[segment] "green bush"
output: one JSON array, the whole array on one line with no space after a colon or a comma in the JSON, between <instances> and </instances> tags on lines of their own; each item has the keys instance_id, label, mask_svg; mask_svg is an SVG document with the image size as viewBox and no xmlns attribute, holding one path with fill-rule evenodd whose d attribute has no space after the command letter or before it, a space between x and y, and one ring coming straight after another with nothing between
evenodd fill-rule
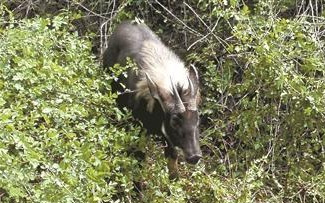
<instances>
[{"instance_id":1,"label":"green bush","mask_svg":"<svg viewBox=\"0 0 325 203\"><path fill-rule=\"evenodd\" d=\"M114 100L116 96L110 92L110 83L112 79L100 69L90 52L90 44L88 40L80 39L77 35L68 33L68 19L62 16L58 16L52 19L37 18L37 19L12 22L0 31L0 107L1 111L0 122L0 178L0 200L8 200L42 202L90 202L102 200L118 199L118 195L129 194L133 187L132 180L136 180L139 173L139 165L136 160L128 151L133 147L138 147L141 142L139 129L129 125L129 118L121 113L115 105Z\"/></svg>"},{"instance_id":2,"label":"green bush","mask_svg":"<svg viewBox=\"0 0 325 203\"><path fill-rule=\"evenodd\" d=\"M310 16L291 19L280 18L272 14L272 8L261 3L258 8L260 13L251 15L247 7L242 7L240 11L234 12L235 23L231 26L233 41L226 46L226 56L216 63L211 54L207 55L203 65L209 65L204 73L206 101L204 109L210 120L210 127L214 124L220 128L208 128L206 132L209 136L205 138L219 147L222 155L226 152L223 158L228 169L224 171L226 175L230 173L236 177L244 176L242 172L257 165L261 182L251 182L260 186L256 195L259 198L271 200L272 195L276 197L275 201L287 201L300 202L302 198L309 202L320 201L324 200L324 169L324 146L325 102L324 98L325 80L325 53L323 48L325 44L322 35L316 30L325 28L315 23L315 17ZM218 45L212 43L206 47L206 53ZM198 62L202 61L202 55L195 55L191 56ZM231 13L234 9L230 7L226 13Z\"/></svg>"}]
</instances>

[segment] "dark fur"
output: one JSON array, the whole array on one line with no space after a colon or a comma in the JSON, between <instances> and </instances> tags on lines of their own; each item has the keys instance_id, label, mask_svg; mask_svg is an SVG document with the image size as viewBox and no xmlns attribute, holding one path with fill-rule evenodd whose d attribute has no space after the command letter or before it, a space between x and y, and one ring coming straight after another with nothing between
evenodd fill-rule
<instances>
[{"instance_id":1,"label":"dark fur","mask_svg":"<svg viewBox=\"0 0 325 203\"><path fill-rule=\"evenodd\" d=\"M168 143L166 151L166 156L172 158L172 164L169 165L170 170L174 170L177 159L177 153L174 146L180 147L184 152L186 160L190 163L197 163L201 156L201 151L198 143L199 135L198 127L199 119L197 108L197 104L199 99L198 80L197 72L194 66L187 70L181 60L161 42L159 38L144 24L134 24L130 22L126 22L119 25L110 38L108 46L103 57L103 64L104 68L108 68L117 63L124 65L126 57L130 57L135 61L139 68L138 72L131 70L128 71L128 78L122 78L113 86L115 91L124 91L122 87L117 83L122 82L132 92L119 95L118 102L121 107L125 106L131 109L135 117L141 120L148 132L153 134L164 135Z\"/></svg>"}]
</instances>

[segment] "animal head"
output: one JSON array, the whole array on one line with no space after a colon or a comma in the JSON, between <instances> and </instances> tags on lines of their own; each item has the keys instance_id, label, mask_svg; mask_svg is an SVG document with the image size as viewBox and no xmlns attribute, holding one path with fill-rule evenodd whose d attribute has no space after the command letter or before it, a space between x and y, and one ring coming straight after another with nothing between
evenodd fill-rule
<instances>
[{"instance_id":1,"label":"animal head","mask_svg":"<svg viewBox=\"0 0 325 203\"><path fill-rule=\"evenodd\" d=\"M199 82L198 73L195 67L191 65L188 72L187 79L187 88L177 86L175 81L170 76L170 80L172 91L165 87L158 86L157 83L152 80L150 76L146 73L147 84L149 88L151 96L158 100L164 112L164 117L162 127L162 132L171 145L181 148L183 150L187 163L196 164L202 156L199 143L199 115L198 111L199 93Z\"/></svg>"}]
</instances>

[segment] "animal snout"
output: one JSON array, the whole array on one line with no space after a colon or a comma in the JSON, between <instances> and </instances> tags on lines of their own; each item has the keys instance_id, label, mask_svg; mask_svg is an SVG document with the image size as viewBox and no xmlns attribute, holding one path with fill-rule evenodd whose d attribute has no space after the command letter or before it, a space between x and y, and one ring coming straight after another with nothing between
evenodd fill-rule
<instances>
[{"instance_id":1,"label":"animal snout","mask_svg":"<svg viewBox=\"0 0 325 203\"><path fill-rule=\"evenodd\" d=\"M187 158L186 157L186 161L191 164L197 164L198 162L202 157L202 155L200 154L196 154L191 156Z\"/></svg>"}]
</instances>

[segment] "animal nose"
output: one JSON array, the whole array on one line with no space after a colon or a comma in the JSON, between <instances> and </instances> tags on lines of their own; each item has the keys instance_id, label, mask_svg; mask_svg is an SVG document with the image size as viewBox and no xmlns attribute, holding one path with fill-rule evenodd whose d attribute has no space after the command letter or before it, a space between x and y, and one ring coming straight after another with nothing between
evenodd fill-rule
<instances>
[{"instance_id":1,"label":"animal nose","mask_svg":"<svg viewBox=\"0 0 325 203\"><path fill-rule=\"evenodd\" d=\"M187 158L186 161L191 164L197 164L200 159L202 156L203 155L197 154L195 155L193 155Z\"/></svg>"}]
</instances>

